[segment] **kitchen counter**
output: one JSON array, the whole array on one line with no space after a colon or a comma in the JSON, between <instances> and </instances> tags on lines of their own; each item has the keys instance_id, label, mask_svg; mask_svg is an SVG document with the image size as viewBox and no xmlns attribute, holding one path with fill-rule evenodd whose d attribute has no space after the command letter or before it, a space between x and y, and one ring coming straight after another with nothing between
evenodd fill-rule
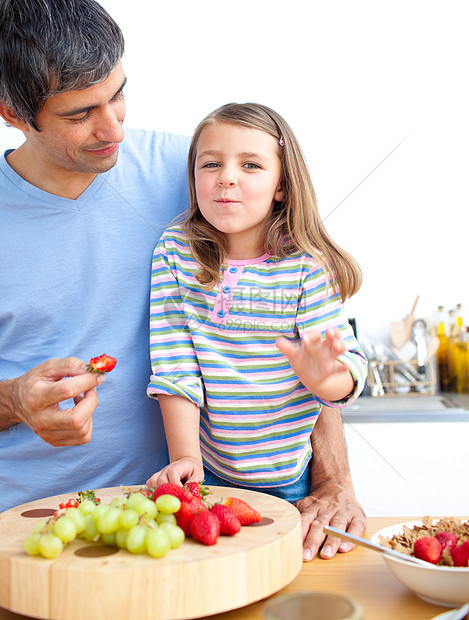
<instances>
[{"instance_id":1,"label":"kitchen counter","mask_svg":"<svg viewBox=\"0 0 469 620\"><path fill-rule=\"evenodd\" d=\"M469 394L446 393L424 396L411 396L407 395L391 397L381 397L361 396L351 405L343 409L342 413L344 421L354 423L385 423L408 422L469 422Z\"/></svg>"}]
</instances>

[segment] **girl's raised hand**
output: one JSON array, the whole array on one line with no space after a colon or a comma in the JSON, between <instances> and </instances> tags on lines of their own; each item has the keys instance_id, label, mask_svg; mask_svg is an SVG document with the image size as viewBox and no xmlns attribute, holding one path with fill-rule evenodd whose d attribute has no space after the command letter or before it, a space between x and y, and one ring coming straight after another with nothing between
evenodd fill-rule
<instances>
[{"instance_id":1,"label":"girl's raised hand","mask_svg":"<svg viewBox=\"0 0 469 620\"><path fill-rule=\"evenodd\" d=\"M204 472L202 463L191 457L184 457L174 461L159 471L154 474L147 480L146 485L150 488L154 488L165 483L173 483L181 485L187 482L204 480Z\"/></svg>"},{"instance_id":2,"label":"girl's raised hand","mask_svg":"<svg viewBox=\"0 0 469 620\"><path fill-rule=\"evenodd\" d=\"M279 338L276 342L279 349L288 359L292 368L305 387L318 397L330 401L337 401L342 399L352 392L354 386L354 382L347 365L336 359L346 350L338 329L328 329L323 340L319 332L311 332L303 334L300 343L293 343L285 338Z\"/></svg>"}]
</instances>

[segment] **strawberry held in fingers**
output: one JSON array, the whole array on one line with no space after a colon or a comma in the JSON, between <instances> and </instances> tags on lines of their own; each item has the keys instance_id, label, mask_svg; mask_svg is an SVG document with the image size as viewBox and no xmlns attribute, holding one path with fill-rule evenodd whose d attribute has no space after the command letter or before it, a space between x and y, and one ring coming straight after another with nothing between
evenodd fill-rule
<instances>
[{"instance_id":1,"label":"strawberry held in fingers","mask_svg":"<svg viewBox=\"0 0 469 620\"><path fill-rule=\"evenodd\" d=\"M106 354L101 354L103 355L93 358L91 358L87 367L87 371L99 373L106 373L112 371L116 365L117 361L116 359Z\"/></svg>"},{"instance_id":2,"label":"strawberry held in fingers","mask_svg":"<svg viewBox=\"0 0 469 620\"><path fill-rule=\"evenodd\" d=\"M195 497L199 499L204 499L206 495L210 493L208 487L202 486L202 483L192 481L184 484L184 488L185 488Z\"/></svg>"},{"instance_id":3,"label":"strawberry held in fingers","mask_svg":"<svg viewBox=\"0 0 469 620\"><path fill-rule=\"evenodd\" d=\"M172 495L176 497L182 502L191 502L194 497L187 489L177 484L173 483L164 483L154 489L153 493L152 498L155 501L159 496L167 494Z\"/></svg>"}]
</instances>

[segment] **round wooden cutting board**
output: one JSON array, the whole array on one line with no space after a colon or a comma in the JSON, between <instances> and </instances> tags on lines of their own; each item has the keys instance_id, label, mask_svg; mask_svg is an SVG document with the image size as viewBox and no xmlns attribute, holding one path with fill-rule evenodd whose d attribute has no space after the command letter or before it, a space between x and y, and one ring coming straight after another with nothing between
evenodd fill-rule
<instances>
[{"instance_id":1,"label":"round wooden cutting board","mask_svg":"<svg viewBox=\"0 0 469 620\"><path fill-rule=\"evenodd\" d=\"M0 514L0 606L14 612L35 617L56 620L80 620L87 617L97 620L140 620L144 618L176 620L203 617L241 607L271 595L292 581L302 567L302 543L300 515L296 508L287 502L266 494L233 488L213 487L207 499L213 503L229 496L242 498L262 514L262 522L242 527L240 532L232 537L220 536L215 546L205 546L189 538L177 549L170 551L164 558L156 559L146 554L138 555L78 539L69 544L55 560L28 556L23 550L23 542L38 520L44 518L75 494L60 495L18 506ZM120 487L96 490L96 494L104 504L124 492Z\"/></svg>"}]
</instances>

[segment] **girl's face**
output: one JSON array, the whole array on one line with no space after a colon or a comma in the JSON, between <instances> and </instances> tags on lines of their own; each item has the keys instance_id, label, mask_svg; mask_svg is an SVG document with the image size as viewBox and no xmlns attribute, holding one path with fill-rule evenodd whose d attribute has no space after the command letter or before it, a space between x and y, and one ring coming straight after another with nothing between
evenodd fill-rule
<instances>
[{"instance_id":1,"label":"girl's face","mask_svg":"<svg viewBox=\"0 0 469 620\"><path fill-rule=\"evenodd\" d=\"M225 234L228 242L228 258L245 260L258 257L265 251L262 237L263 225L272 213L274 202L283 200L283 191L280 186L281 166L277 140L266 132L226 122L217 122L206 126L202 131L198 140L194 174L198 204L203 217L217 229Z\"/></svg>"}]
</instances>

